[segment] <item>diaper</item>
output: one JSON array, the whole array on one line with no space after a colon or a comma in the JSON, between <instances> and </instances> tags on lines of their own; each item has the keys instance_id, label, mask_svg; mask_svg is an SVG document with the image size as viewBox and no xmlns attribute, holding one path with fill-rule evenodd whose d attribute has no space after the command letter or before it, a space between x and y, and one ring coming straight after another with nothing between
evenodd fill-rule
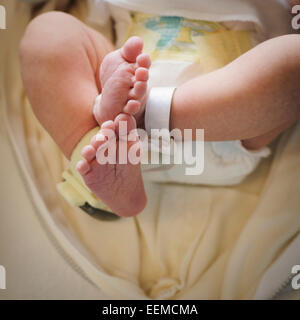
<instances>
[{"instance_id":1,"label":"diaper","mask_svg":"<svg viewBox=\"0 0 300 320\"><path fill-rule=\"evenodd\" d=\"M154 182L167 183L165 182L192 184L200 184L216 186L229 186L239 184L250 174L255 170L262 158L268 157L271 153L269 148L265 147L260 150L252 151L246 149L239 140L234 141L216 142L204 142L203 152L204 151L203 159L199 162L203 163L203 171L199 174L187 174L187 169L195 166L195 164L191 165L192 161L185 156L185 161L181 164L175 164L167 166L162 165L154 170L150 170L144 169L143 174L144 179ZM195 150L195 142L190 141L183 144L189 144L189 147L185 146L186 149ZM175 150L184 149L180 142ZM171 158L177 157L175 154L171 154Z\"/></svg>"},{"instance_id":2,"label":"diaper","mask_svg":"<svg viewBox=\"0 0 300 320\"><path fill-rule=\"evenodd\" d=\"M150 85L156 86L161 85L171 86L180 84L196 76L210 72L226 65L250 49L259 42L256 34L249 24L241 23L220 23L208 21L195 20L174 16L160 16L136 12L131 13L131 19L127 26L127 32L118 33L118 41L121 46L130 36L138 36L142 38L144 43L144 47L143 51L150 55L152 62L149 79Z\"/></svg>"}]
</instances>

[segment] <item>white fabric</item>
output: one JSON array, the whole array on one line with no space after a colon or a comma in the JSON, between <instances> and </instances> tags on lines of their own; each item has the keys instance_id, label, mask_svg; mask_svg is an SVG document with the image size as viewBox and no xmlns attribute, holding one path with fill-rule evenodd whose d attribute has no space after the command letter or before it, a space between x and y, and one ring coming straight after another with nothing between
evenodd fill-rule
<instances>
[{"instance_id":1,"label":"white fabric","mask_svg":"<svg viewBox=\"0 0 300 320\"><path fill-rule=\"evenodd\" d=\"M243 147L240 141L230 141L226 142L204 142L204 155L203 160L193 159L186 158L184 164L177 164L170 166L165 170L145 172L143 174L144 178L154 182L167 182L193 184L199 184L219 186L228 186L241 183L244 179L256 169L261 159L269 156L271 152L269 148L264 148L255 152L251 152ZM203 161L203 171L199 174L187 174L187 168L196 168L196 164L201 165L201 161ZM185 147L194 150L196 149L196 142L184 142L190 145ZM177 142L177 148L183 148L182 144ZM192 166L187 164L193 162Z\"/></svg>"},{"instance_id":2,"label":"white fabric","mask_svg":"<svg viewBox=\"0 0 300 320\"><path fill-rule=\"evenodd\" d=\"M111 5L130 10L163 15L169 15L182 16L187 18L221 22L230 21L234 21L253 22L258 28L262 30L266 37L273 37L282 35L291 32L291 28L290 19L285 0L209 0L151 0L89 0L90 8L90 14L93 21L99 24L104 24L106 20L98 18L94 13L101 8L101 16L106 16L106 19L111 13ZM119 22L119 18L115 21Z\"/></svg>"}]
</instances>

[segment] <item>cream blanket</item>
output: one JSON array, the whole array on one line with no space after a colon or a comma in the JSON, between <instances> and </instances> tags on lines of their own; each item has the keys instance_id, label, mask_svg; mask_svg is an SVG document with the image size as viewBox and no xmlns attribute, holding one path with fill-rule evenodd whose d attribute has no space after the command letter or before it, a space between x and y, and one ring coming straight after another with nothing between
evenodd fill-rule
<instances>
[{"instance_id":1,"label":"cream blanket","mask_svg":"<svg viewBox=\"0 0 300 320\"><path fill-rule=\"evenodd\" d=\"M300 123L284 134L273 148L274 157L263 162L255 173L242 184L236 187L213 187L147 183L148 205L142 214L134 218L110 222L96 221L78 209L71 208L57 193L55 186L61 179L61 174L67 163L57 147L35 118L24 93L20 77L17 53L19 40L31 16L27 6L10 0L5 5L13 8L14 20L9 17L11 33L1 33L1 88L1 104L13 146L26 182L45 227L81 271L93 282L114 298L142 299L151 298L182 299L242 299L254 297L261 278L300 232ZM86 13L85 1L79 1L72 13L84 20ZM46 10L52 9L56 1L50 1Z\"/></svg>"}]
</instances>

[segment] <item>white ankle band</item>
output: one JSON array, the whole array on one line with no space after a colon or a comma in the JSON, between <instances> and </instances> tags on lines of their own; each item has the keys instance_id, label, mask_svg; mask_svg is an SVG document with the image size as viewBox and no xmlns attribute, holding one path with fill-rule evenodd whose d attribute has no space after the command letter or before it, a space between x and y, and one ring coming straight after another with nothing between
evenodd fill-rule
<instances>
[{"instance_id":1,"label":"white ankle band","mask_svg":"<svg viewBox=\"0 0 300 320\"><path fill-rule=\"evenodd\" d=\"M153 87L150 91L146 104L145 111L145 128L149 136L151 133L151 129L169 129L170 116L170 112L172 100L173 95L176 88L174 87Z\"/></svg>"}]
</instances>

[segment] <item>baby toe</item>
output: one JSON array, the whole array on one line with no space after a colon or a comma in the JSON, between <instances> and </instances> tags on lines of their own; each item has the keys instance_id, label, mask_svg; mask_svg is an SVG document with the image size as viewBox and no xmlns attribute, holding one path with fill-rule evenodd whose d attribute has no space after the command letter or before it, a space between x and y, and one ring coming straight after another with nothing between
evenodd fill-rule
<instances>
[{"instance_id":1,"label":"baby toe","mask_svg":"<svg viewBox=\"0 0 300 320\"><path fill-rule=\"evenodd\" d=\"M90 168L91 170L89 163L85 160L81 160L77 163L76 168L81 175L83 176L87 174L88 172L89 174Z\"/></svg>"},{"instance_id":2,"label":"baby toe","mask_svg":"<svg viewBox=\"0 0 300 320\"><path fill-rule=\"evenodd\" d=\"M124 112L129 114L132 115L137 114L135 113L139 112L141 105L140 101L136 100L129 100L123 110Z\"/></svg>"},{"instance_id":3,"label":"baby toe","mask_svg":"<svg viewBox=\"0 0 300 320\"><path fill-rule=\"evenodd\" d=\"M115 126L114 121L110 120L105 122L104 122L101 127L101 130L98 132L100 133L108 140L115 138ZM101 138L97 139L100 140Z\"/></svg>"},{"instance_id":4,"label":"baby toe","mask_svg":"<svg viewBox=\"0 0 300 320\"><path fill-rule=\"evenodd\" d=\"M136 129L136 121L134 117L128 114L124 113L120 113L114 120L117 134L120 136L127 136L130 131L134 129Z\"/></svg>"},{"instance_id":5,"label":"baby toe","mask_svg":"<svg viewBox=\"0 0 300 320\"><path fill-rule=\"evenodd\" d=\"M110 120L103 122L101 126L101 129L108 129L115 130L114 123L114 121Z\"/></svg>"},{"instance_id":6,"label":"baby toe","mask_svg":"<svg viewBox=\"0 0 300 320\"><path fill-rule=\"evenodd\" d=\"M149 77L149 73L147 68L139 67L141 68L137 68L135 72L135 77L136 81L147 81Z\"/></svg>"},{"instance_id":7,"label":"baby toe","mask_svg":"<svg viewBox=\"0 0 300 320\"><path fill-rule=\"evenodd\" d=\"M137 61L136 60L137 56L142 52L143 46L143 42L141 38L136 36L133 36L126 41L124 45L121 49L121 53L124 59L127 61L132 63Z\"/></svg>"},{"instance_id":8,"label":"baby toe","mask_svg":"<svg viewBox=\"0 0 300 320\"><path fill-rule=\"evenodd\" d=\"M143 67L149 69L151 65L151 60L149 55L145 53L143 53L139 55L136 60L139 67Z\"/></svg>"},{"instance_id":9,"label":"baby toe","mask_svg":"<svg viewBox=\"0 0 300 320\"><path fill-rule=\"evenodd\" d=\"M138 100L143 98L146 93L147 89L147 83L143 81L140 81L136 82L133 89L131 89L130 94L130 98Z\"/></svg>"},{"instance_id":10,"label":"baby toe","mask_svg":"<svg viewBox=\"0 0 300 320\"><path fill-rule=\"evenodd\" d=\"M85 160L89 162L93 160L94 159L96 155L96 150L90 145L86 145L88 146L85 146L82 150L81 154Z\"/></svg>"},{"instance_id":11,"label":"baby toe","mask_svg":"<svg viewBox=\"0 0 300 320\"><path fill-rule=\"evenodd\" d=\"M107 141L106 137L99 131L99 133L94 136L91 141L91 144L95 150L97 150L101 144L102 145L105 141Z\"/></svg>"}]
</instances>

